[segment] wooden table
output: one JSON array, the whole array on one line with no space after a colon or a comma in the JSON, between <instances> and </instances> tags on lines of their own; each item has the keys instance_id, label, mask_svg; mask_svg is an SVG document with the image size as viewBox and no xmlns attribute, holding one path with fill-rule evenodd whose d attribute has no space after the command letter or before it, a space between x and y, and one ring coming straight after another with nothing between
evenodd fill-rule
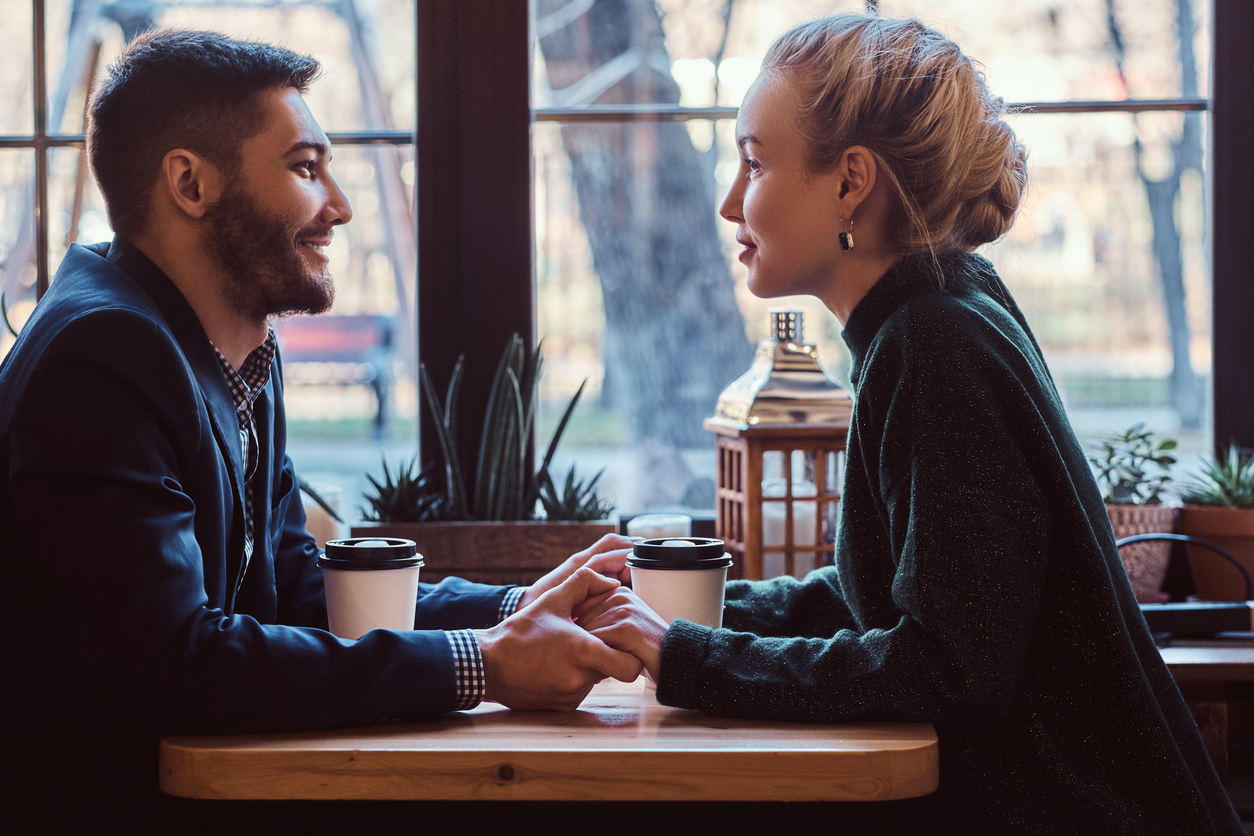
<instances>
[{"instance_id":1,"label":"wooden table","mask_svg":"<svg viewBox=\"0 0 1254 836\"><path fill-rule=\"evenodd\" d=\"M1254 634L1218 634L1213 638L1185 639L1170 639L1168 645L1160 648L1160 652L1196 720L1204 741L1221 778L1227 778L1228 759L1230 683L1254 681Z\"/></svg>"},{"instance_id":2,"label":"wooden table","mask_svg":"<svg viewBox=\"0 0 1254 836\"><path fill-rule=\"evenodd\" d=\"M831 801L900 799L929 794L938 786L938 742L932 725L904 723L814 724L723 719L659 705L642 679L626 685L611 680L597 686L577 712L515 712L492 703L423 723L393 724L316 733L165 738L160 744L160 787L169 794L207 799L550 800L722 800Z\"/></svg>"}]
</instances>

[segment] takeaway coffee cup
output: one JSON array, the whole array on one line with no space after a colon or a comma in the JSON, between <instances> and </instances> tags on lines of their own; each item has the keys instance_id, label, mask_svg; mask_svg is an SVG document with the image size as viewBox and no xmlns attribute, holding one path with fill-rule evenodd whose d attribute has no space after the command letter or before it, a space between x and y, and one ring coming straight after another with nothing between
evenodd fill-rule
<instances>
[{"instance_id":1,"label":"takeaway coffee cup","mask_svg":"<svg viewBox=\"0 0 1254 836\"><path fill-rule=\"evenodd\" d=\"M419 573L424 562L413 541L399 538L352 538L328 541L318 563L323 573L330 631L341 638L356 640L372 629L413 630Z\"/></svg>"},{"instance_id":2,"label":"takeaway coffee cup","mask_svg":"<svg viewBox=\"0 0 1254 836\"><path fill-rule=\"evenodd\" d=\"M686 537L646 539L635 544L632 556L626 561L631 571L633 589L648 606L667 622L681 617L694 622L715 628L721 627L724 589L728 568L733 564L720 539Z\"/></svg>"}]
</instances>

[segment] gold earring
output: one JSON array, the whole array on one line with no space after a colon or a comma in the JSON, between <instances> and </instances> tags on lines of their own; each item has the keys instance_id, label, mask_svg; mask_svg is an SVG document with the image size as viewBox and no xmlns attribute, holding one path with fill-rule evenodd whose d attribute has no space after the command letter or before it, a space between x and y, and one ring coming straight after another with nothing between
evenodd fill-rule
<instances>
[{"instance_id":1,"label":"gold earring","mask_svg":"<svg viewBox=\"0 0 1254 836\"><path fill-rule=\"evenodd\" d=\"M848 221L848 230L842 230L838 236L839 244L842 251L847 251L853 249L854 245L853 236L853 221L851 217ZM843 218L841 222L842 228L846 222Z\"/></svg>"}]
</instances>

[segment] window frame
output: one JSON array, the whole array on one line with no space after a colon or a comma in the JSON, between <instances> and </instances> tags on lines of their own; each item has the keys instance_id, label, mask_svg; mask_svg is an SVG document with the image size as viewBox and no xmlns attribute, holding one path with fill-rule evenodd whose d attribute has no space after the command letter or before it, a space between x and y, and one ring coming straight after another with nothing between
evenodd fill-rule
<instances>
[{"instance_id":1,"label":"window frame","mask_svg":"<svg viewBox=\"0 0 1254 836\"><path fill-rule=\"evenodd\" d=\"M1254 135L1254 53L1248 47L1254 28L1254 5L1240 0L1212 0L1212 65L1209 178L1212 285L1212 336L1213 436L1217 454L1230 443L1254 449L1254 363L1250 357L1252 345L1250 334L1254 316L1254 281L1250 281L1250 257L1246 247L1254 216L1249 197L1254 193L1254 157L1251 153L1250 137Z\"/></svg>"},{"instance_id":2,"label":"window frame","mask_svg":"<svg viewBox=\"0 0 1254 836\"><path fill-rule=\"evenodd\" d=\"M442 394L459 356L466 358L457 444L463 461L475 461L483 411L501 347L517 332L529 350L535 345L535 309L531 129L533 121L734 118L735 108L684 109L673 106L531 110L529 69L533 45L530 3L492 0L415 0L417 130L331 134L335 145L408 144L415 145L415 213L418 248L417 281L418 354ZM1248 137L1254 134L1254 54L1246 48L1254 27L1254 7L1238 0L1211 0L1212 78L1210 98L1119 102L1025 103L1016 108L1039 113L1156 110L1209 110L1209 201L1212 279L1212 420L1215 445L1254 447L1254 363L1249 362L1248 324L1254 320L1254 283L1247 280L1249 258L1242 246L1254 219L1249 197L1254 191L1254 156L1248 151ZM44 0L32 0L34 131L30 136L0 136L0 148L30 148L35 154L36 252L37 292L41 297L48 285L48 150L57 147L84 147L83 134L48 134ZM441 458L425 413L418 431L423 462Z\"/></svg>"}]
</instances>

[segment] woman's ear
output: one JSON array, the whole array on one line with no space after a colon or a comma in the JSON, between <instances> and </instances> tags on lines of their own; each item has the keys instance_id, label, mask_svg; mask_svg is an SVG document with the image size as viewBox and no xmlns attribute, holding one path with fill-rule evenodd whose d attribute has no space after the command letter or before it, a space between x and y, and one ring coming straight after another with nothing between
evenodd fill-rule
<instances>
[{"instance_id":1,"label":"woman's ear","mask_svg":"<svg viewBox=\"0 0 1254 836\"><path fill-rule=\"evenodd\" d=\"M836 166L837 180L836 178L837 198L841 205L842 216L852 218L856 210L871 193L875 185L878 172L876 158L865 146L854 145L846 149L842 154Z\"/></svg>"},{"instance_id":2,"label":"woman's ear","mask_svg":"<svg viewBox=\"0 0 1254 836\"><path fill-rule=\"evenodd\" d=\"M161 187L175 207L188 217L198 219L204 216L209 207L219 199L221 192L221 174L215 166L199 154L185 149L175 149L168 152L162 160Z\"/></svg>"}]
</instances>

